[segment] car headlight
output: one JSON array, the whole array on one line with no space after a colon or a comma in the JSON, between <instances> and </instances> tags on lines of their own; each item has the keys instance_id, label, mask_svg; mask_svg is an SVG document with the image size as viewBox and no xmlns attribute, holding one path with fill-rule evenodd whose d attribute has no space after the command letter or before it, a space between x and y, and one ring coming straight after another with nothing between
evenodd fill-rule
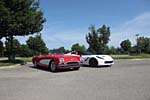
<instances>
[{"instance_id":1,"label":"car headlight","mask_svg":"<svg viewBox=\"0 0 150 100\"><path fill-rule=\"evenodd\" d=\"M59 61L60 63L64 63L64 58L60 58Z\"/></svg>"}]
</instances>

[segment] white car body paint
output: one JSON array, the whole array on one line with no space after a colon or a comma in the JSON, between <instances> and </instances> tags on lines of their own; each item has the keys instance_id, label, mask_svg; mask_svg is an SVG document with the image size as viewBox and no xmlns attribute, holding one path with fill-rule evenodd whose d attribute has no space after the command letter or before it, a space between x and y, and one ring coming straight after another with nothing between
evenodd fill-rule
<instances>
[{"instance_id":1,"label":"white car body paint","mask_svg":"<svg viewBox=\"0 0 150 100\"><path fill-rule=\"evenodd\" d=\"M41 64L49 65L49 62L52 60L50 59L43 59L38 62Z\"/></svg>"},{"instance_id":2,"label":"white car body paint","mask_svg":"<svg viewBox=\"0 0 150 100\"><path fill-rule=\"evenodd\" d=\"M102 66L105 65L112 66L110 65L114 64L114 62L111 56L107 55L82 55L81 58L82 64L85 65L90 65L89 62L91 58L93 58L97 60L98 64L98 66Z\"/></svg>"}]
</instances>

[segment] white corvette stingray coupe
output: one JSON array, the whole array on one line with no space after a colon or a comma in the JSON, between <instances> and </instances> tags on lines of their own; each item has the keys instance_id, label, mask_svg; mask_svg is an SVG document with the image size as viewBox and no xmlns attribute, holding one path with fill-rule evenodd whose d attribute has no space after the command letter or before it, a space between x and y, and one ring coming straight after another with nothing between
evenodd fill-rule
<instances>
[{"instance_id":1,"label":"white corvette stingray coupe","mask_svg":"<svg viewBox=\"0 0 150 100\"><path fill-rule=\"evenodd\" d=\"M80 55L81 63L81 64L91 66L110 66L114 64L114 61L112 57L108 55L95 55L90 52L86 51L87 52L82 52L78 51L76 52L72 52L68 54L75 55Z\"/></svg>"}]
</instances>

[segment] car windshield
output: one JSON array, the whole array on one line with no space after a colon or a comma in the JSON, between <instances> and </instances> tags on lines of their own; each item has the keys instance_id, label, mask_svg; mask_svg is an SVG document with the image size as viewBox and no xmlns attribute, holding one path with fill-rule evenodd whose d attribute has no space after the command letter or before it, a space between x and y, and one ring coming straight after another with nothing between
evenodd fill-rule
<instances>
[{"instance_id":1,"label":"car windshield","mask_svg":"<svg viewBox=\"0 0 150 100\"><path fill-rule=\"evenodd\" d=\"M72 54L85 55L93 55L91 52L87 51L82 52L80 51L73 51Z\"/></svg>"},{"instance_id":2,"label":"car windshield","mask_svg":"<svg viewBox=\"0 0 150 100\"><path fill-rule=\"evenodd\" d=\"M54 50L50 50L49 53L50 54L65 54L59 49L52 49Z\"/></svg>"},{"instance_id":3,"label":"car windshield","mask_svg":"<svg viewBox=\"0 0 150 100\"><path fill-rule=\"evenodd\" d=\"M87 51L82 53L84 54L82 55L93 55L91 52Z\"/></svg>"}]
</instances>

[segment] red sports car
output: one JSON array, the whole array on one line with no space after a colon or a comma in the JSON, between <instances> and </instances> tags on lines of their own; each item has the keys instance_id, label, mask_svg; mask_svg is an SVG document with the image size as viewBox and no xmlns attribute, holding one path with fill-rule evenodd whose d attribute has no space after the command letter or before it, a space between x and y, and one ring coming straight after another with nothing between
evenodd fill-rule
<instances>
[{"instance_id":1,"label":"red sports car","mask_svg":"<svg viewBox=\"0 0 150 100\"><path fill-rule=\"evenodd\" d=\"M51 54L46 56L34 56L32 59L32 61L34 65L34 67L40 66L49 68L50 70L50 71L54 72L58 70L65 69L70 69L79 70L80 66L80 56L67 55L63 54L60 50L53 50Z\"/></svg>"}]
</instances>

